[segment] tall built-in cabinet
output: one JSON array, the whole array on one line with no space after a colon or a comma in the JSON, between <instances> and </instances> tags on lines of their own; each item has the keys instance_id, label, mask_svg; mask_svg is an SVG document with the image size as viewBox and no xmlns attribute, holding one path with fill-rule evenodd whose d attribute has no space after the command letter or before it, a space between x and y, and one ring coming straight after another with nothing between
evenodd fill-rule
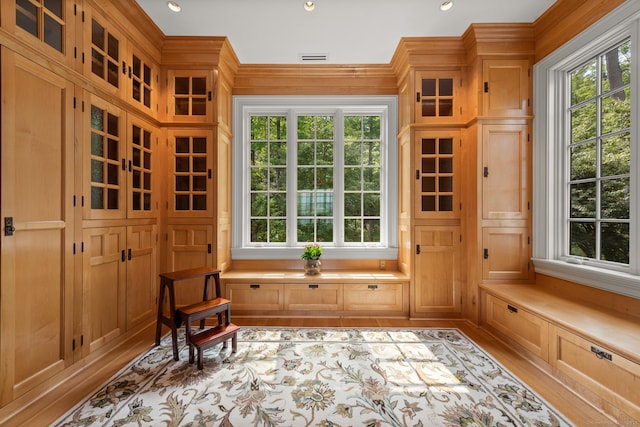
<instances>
[{"instance_id":1,"label":"tall built-in cabinet","mask_svg":"<svg viewBox=\"0 0 640 427\"><path fill-rule=\"evenodd\" d=\"M160 34L150 21L144 21L126 2L54 1L40 2L1 2L0 50L2 109L2 216L3 220L0 301L1 324L0 339L0 407L9 404L37 387L45 387L67 368L93 353L104 352L155 318L158 264L160 164L159 139L161 126L157 119Z\"/></svg>"}]
</instances>

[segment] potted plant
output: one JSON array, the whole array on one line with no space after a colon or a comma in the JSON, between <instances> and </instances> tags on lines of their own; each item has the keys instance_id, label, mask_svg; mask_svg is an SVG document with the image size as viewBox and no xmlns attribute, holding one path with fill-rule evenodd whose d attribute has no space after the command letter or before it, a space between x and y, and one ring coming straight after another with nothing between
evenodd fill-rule
<instances>
[{"instance_id":1,"label":"potted plant","mask_svg":"<svg viewBox=\"0 0 640 427\"><path fill-rule=\"evenodd\" d=\"M314 275L319 273L321 264L320 259L323 251L321 246L315 242L311 244L307 244L301 257L305 262L305 273L309 275Z\"/></svg>"}]
</instances>

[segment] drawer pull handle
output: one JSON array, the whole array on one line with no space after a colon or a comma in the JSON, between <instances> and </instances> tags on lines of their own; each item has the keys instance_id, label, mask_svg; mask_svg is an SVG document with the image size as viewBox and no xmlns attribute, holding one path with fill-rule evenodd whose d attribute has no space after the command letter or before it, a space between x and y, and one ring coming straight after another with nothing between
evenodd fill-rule
<instances>
[{"instance_id":1,"label":"drawer pull handle","mask_svg":"<svg viewBox=\"0 0 640 427\"><path fill-rule=\"evenodd\" d=\"M373 290L374 290L378 288L378 285L373 284L369 284L371 285L368 285L368 289Z\"/></svg>"},{"instance_id":2,"label":"drawer pull handle","mask_svg":"<svg viewBox=\"0 0 640 427\"><path fill-rule=\"evenodd\" d=\"M260 284L250 284L250 288L253 289L258 289L260 288Z\"/></svg>"},{"instance_id":3,"label":"drawer pull handle","mask_svg":"<svg viewBox=\"0 0 640 427\"><path fill-rule=\"evenodd\" d=\"M612 360L612 355L609 353L594 346L591 346L591 351L595 354L597 358L602 359L606 359L610 361Z\"/></svg>"},{"instance_id":4,"label":"drawer pull handle","mask_svg":"<svg viewBox=\"0 0 640 427\"><path fill-rule=\"evenodd\" d=\"M317 284L310 284L307 286L311 289L316 289L320 286Z\"/></svg>"},{"instance_id":5,"label":"drawer pull handle","mask_svg":"<svg viewBox=\"0 0 640 427\"><path fill-rule=\"evenodd\" d=\"M507 305L507 309L512 313L518 313L518 308L515 307L511 305Z\"/></svg>"}]
</instances>

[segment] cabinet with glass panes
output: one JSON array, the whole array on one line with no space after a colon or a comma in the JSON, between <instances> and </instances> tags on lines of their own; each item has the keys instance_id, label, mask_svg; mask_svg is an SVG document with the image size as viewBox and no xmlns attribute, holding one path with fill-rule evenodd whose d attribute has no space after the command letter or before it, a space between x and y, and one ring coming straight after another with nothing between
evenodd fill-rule
<instances>
[{"instance_id":1,"label":"cabinet with glass panes","mask_svg":"<svg viewBox=\"0 0 640 427\"><path fill-rule=\"evenodd\" d=\"M213 79L211 70L170 70L167 72L168 90L167 109L166 113L168 121L177 122L194 123L211 122L213 119Z\"/></svg>"},{"instance_id":2,"label":"cabinet with glass panes","mask_svg":"<svg viewBox=\"0 0 640 427\"><path fill-rule=\"evenodd\" d=\"M154 171L155 163L154 155L157 145L157 129L146 121L122 110L93 94L86 94L85 99L86 106L84 115L86 139L88 143L82 146L84 169L83 184L83 195L84 219L93 219L153 218L157 208L153 195L156 188Z\"/></svg>"},{"instance_id":3,"label":"cabinet with glass panes","mask_svg":"<svg viewBox=\"0 0 640 427\"><path fill-rule=\"evenodd\" d=\"M156 117L158 110L157 88L158 80L158 67L156 63L140 52L129 49L125 66L125 83L126 99L143 112L152 116Z\"/></svg>"},{"instance_id":4,"label":"cabinet with glass panes","mask_svg":"<svg viewBox=\"0 0 640 427\"><path fill-rule=\"evenodd\" d=\"M168 202L169 206L168 213L169 217L211 217L213 213L213 135L211 131L196 129L183 129L168 131L169 143L169 169L168 182L169 198Z\"/></svg>"},{"instance_id":5,"label":"cabinet with glass panes","mask_svg":"<svg viewBox=\"0 0 640 427\"><path fill-rule=\"evenodd\" d=\"M460 143L460 132L457 128L450 130L426 131L416 131L414 136L415 146L415 200L415 218L458 218L460 207L460 184L461 174L458 155Z\"/></svg>"},{"instance_id":6,"label":"cabinet with glass panes","mask_svg":"<svg viewBox=\"0 0 640 427\"><path fill-rule=\"evenodd\" d=\"M124 77L127 73L127 65L124 57L126 41L123 35L118 32L116 28L93 9L87 7L85 14L84 34L82 60L84 67L84 75L97 84L99 88L119 97L123 93Z\"/></svg>"},{"instance_id":7,"label":"cabinet with glass panes","mask_svg":"<svg viewBox=\"0 0 640 427\"><path fill-rule=\"evenodd\" d=\"M73 38L78 17L74 12L74 5L70 2L59 0L16 0L15 2L9 1L3 1L0 7L0 15L2 23L2 28L8 31L34 48L70 66L74 63L74 45ZM15 17L15 20L9 18Z\"/></svg>"},{"instance_id":8,"label":"cabinet with glass panes","mask_svg":"<svg viewBox=\"0 0 640 427\"><path fill-rule=\"evenodd\" d=\"M415 78L415 123L429 123L448 124L460 122L462 115L462 106L460 94L460 87L461 83L459 71L416 71Z\"/></svg>"}]
</instances>

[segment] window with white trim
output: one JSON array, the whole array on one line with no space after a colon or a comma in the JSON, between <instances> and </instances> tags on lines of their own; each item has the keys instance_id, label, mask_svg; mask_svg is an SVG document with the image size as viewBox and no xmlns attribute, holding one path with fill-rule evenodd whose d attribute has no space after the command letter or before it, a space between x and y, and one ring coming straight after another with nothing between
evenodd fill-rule
<instances>
[{"instance_id":1,"label":"window with white trim","mask_svg":"<svg viewBox=\"0 0 640 427\"><path fill-rule=\"evenodd\" d=\"M640 262L638 258L640 243L640 192L639 179L640 151L638 147L638 73L640 4L627 2L534 66L534 262L537 272L640 298Z\"/></svg>"},{"instance_id":2,"label":"window with white trim","mask_svg":"<svg viewBox=\"0 0 640 427\"><path fill-rule=\"evenodd\" d=\"M396 97L249 97L239 96L234 98L234 124L233 161L234 168L233 197L234 220L232 253L234 258L299 258L305 243L316 242L323 246L323 258L387 258L397 256L397 188Z\"/></svg>"}]
</instances>

